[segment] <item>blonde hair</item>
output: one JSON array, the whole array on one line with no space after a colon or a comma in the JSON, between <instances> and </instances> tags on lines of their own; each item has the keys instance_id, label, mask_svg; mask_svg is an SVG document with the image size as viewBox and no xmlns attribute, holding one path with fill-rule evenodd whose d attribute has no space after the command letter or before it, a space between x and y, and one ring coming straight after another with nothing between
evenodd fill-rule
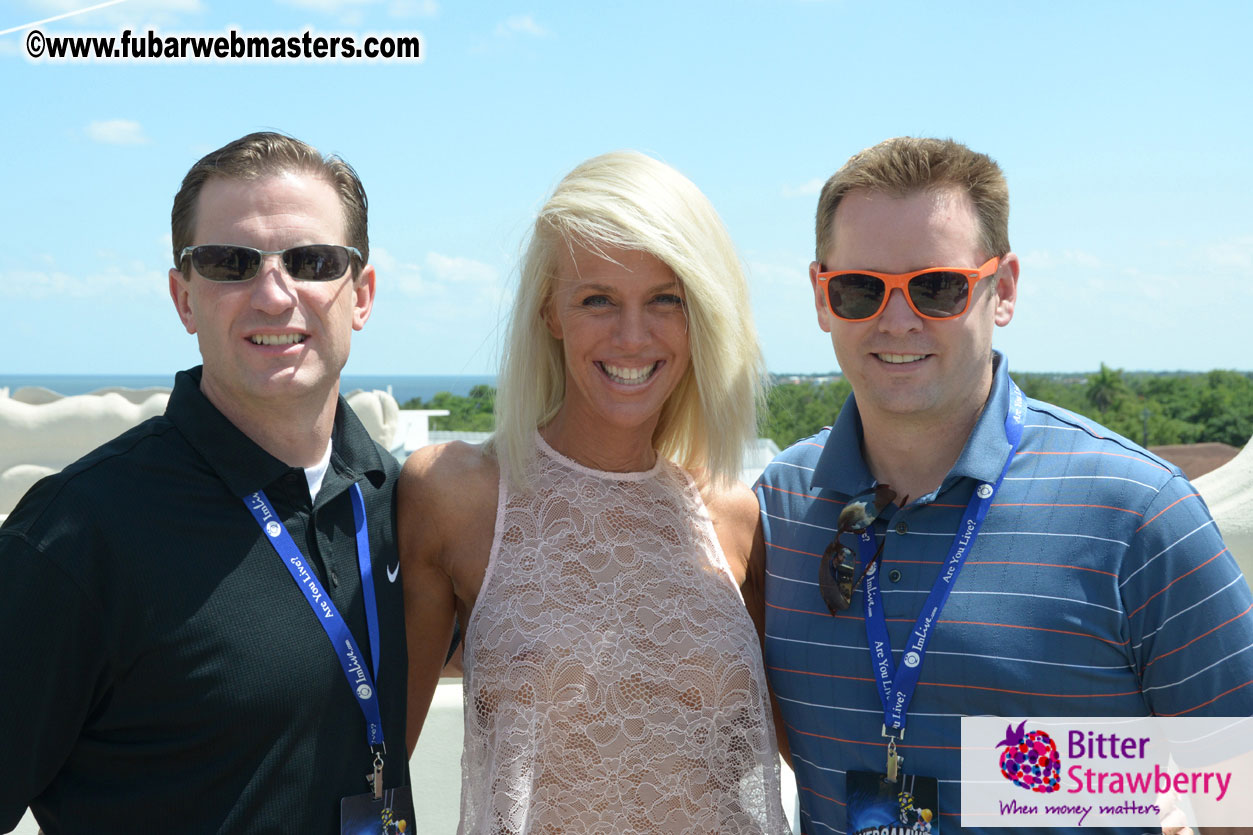
<instances>
[{"instance_id":1,"label":"blonde hair","mask_svg":"<svg viewBox=\"0 0 1253 835\"><path fill-rule=\"evenodd\" d=\"M564 178L539 213L522 265L501 367L496 407L496 429L490 444L515 486L524 488L535 456L535 431L553 419L565 398L565 371L561 342L551 335L542 318L552 293L561 251L579 245L594 251L611 248L647 252L668 266L685 290L691 363L665 404L653 436L654 449L687 470L701 472L712 482L724 485L737 480L745 446L757 436L757 413L764 403L765 370L752 319L746 280L730 237L712 205L693 183L671 167L638 152L622 151L601 155L579 165Z\"/></svg>"},{"instance_id":2,"label":"blonde hair","mask_svg":"<svg viewBox=\"0 0 1253 835\"><path fill-rule=\"evenodd\" d=\"M895 137L855 154L825 184L820 195L816 216L816 260L822 262L829 254L833 236L833 226L837 208L844 197L853 190L881 191L896 196L904 196L917 191L957 188L970 198L979 223L981 244L987 256L1002 256L1010 251L1008 231L1009 207L1008 187L1003 173L997 163L988 156L950 139Z\"/></svg>"}]
</instances>

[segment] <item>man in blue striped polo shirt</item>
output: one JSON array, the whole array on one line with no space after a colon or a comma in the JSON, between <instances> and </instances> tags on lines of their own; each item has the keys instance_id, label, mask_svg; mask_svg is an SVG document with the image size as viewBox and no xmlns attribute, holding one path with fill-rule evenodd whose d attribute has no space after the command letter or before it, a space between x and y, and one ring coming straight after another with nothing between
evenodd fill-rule
<instances>
[{"instance_id":1,"label":"man in blue striped polo shirt","mask_svg":"<svg viewBox=\"0 0 1253 835\"><path fill-rule=\"evenodd\" d=\"M916 821L925 830L954 831L959 827L960 716L1253 716L1253 598L1202 501L1178 469L1097 424L1048 404L1024 398L1010 380L1006 358L992 349L992 331L1011 322L1017 298L1019 263L1008 242L1008 189L997 163L955 142L898 137L855 155L823 188L817 211L817 259L810 268L819 328L830 334L839 365L854 390L832 427L791 446L767 468L757 485L765 544L765 661L797 780L804 833L858 832L859 790L896 770L900 786L918 781ZM930 777L936 800L921 801Z\"/></svg>"}]
</instances>

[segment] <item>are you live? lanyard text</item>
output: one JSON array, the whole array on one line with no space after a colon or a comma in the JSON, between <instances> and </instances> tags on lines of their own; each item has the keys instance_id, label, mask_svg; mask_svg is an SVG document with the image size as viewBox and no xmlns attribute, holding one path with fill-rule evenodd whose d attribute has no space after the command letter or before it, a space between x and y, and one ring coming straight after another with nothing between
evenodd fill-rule
<instances>
[{"instance_id":1,"label":"are you live? lanyard text","mask_svg":"<svg viewBox=\"0 0 1253 835\"><path fill-rule=\"evenodd\" d=\"M908 638L899 666L894 665L878 579L879 572L874 560L876 550L873 527L867 527L859 536L859 551L866 566L864 604L865 623L872 664L884 713L884 734L894 739L903 738L908 708L917 684L928 644L947 600L1020 444L1025 418L1025 397L1016 384L1009 379L1009 407L1005 422L1005 433L1010 449L1001 472L994 483L982 482L977 485L965 510L946 559Z\"/></svg>"}]
</instances>

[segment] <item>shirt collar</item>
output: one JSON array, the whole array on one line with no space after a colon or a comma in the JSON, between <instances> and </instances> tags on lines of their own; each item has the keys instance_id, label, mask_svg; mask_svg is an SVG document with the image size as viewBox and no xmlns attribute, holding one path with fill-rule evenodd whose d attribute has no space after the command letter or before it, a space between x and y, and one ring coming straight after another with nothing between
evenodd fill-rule
<instances>
[{"instance_id":1,"label":"shirt collar","mask_svg":"<svg viewBox=\"0 0 1253 835\"><path fill-rule=\"evenodd\" d=\"M869 471L862 454L862 427L854 393L850 394L831 429L812 476L813 489L827 488L847 496L852 496L870 489L874 484L875 480Z\"/></svg>"},{"instance_id":2,"label":"shirt collar","mask_svg":"<svg viewBox=\"0 0 1253 835\"><path fill-rule=\"evenodd\" d=\"M994 376L989 397L962 451L944 483L945 488L953 478L966 477L994 484L1000 475L1011 447L1006 436L1005 423L1010 403L1008 365L1002 353L993 351Z\"/></svg>"},{"instance_id":3,"label":"shirt collar","mask_svg":"<svg viewBox=\"0 0 1253 835\"><path fill-rule=\"evenodd\" d=\"M166 412L167 417L218 474L233 495L242 497L265 488L281 476L294 469L264 450L226 418L201 392L202 365L177 374ZM341 395L338 400L332 435L331 469L345 477L347 485L364 475L378 488L385 481L386 473L379 449Z\"/></svg>"},{"instance_id":4,"label":"shirt collar","mask_svg":"<svg viewBox=\"0 0 1253 835\"><path fill-rule=\"evenodd\" d=\"M968 477L987 482L994 482L999 477L1009 451L1004 426L1009 407L1008 364L1001 352L993 351L993 380L990 396L956 462L944 480L940 490L947 488L953 480ZM813 489L830 489L847 497L870 490L876 483L862 455L862 426L854 395L850 394L832 427L813 473L811 485Z\"/></svg>"}]
</instances>

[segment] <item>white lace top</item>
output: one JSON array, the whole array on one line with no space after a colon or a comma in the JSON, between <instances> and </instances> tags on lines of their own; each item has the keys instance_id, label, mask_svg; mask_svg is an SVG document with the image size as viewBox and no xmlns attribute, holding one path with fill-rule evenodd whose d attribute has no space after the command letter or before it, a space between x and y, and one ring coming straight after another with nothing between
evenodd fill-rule
<instances>
[{"instance_id":1,"label":"white lace top","mask_svg":"<svg viewBox=\"0 0 1253 835\"><path fill-rule=\"evenodd\" d=\"M779 796L779 767L757 635L716 538L707 508L686 472L663 458L647 473L608 473L588 469L558 454L541 439L534 493L513 494L502 476L494 540L486 574L466 632L464 656L465 744L462 762L461 833L770 833L788 832Z\"/></svg>"}]
</instances>

